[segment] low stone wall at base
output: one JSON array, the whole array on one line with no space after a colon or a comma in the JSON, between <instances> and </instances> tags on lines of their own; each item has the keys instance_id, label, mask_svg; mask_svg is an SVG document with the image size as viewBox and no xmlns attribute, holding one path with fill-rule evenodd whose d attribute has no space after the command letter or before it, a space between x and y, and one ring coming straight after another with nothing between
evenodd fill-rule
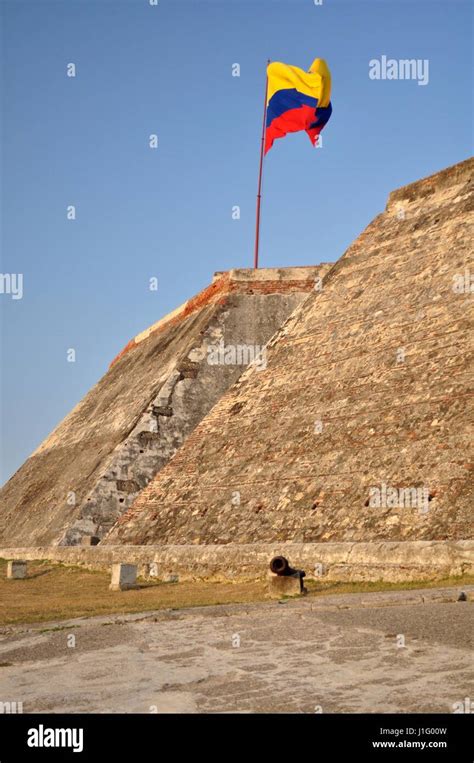
<instances>
[{"instance_id":1,"label":"low stone wall at base","mask_svg":"<svg viewBox=\"0 0 474 763\"><path fill-rule=\"evenodd\" d=\"M322 579L334 581L382 581L392 582L416 580L433 580L470 573L474 573L474 540L454 541L412 541L400 542L274 543L211 545L115 546L58 546L30 548L0 548L0 557L8 559L47 560L96 569L108 568L115 562L137 564L140 575L164 579L176 574L180 580L193 580L236 581L258 579L266 576L270 559L277 555L287 556L292 567L303 569L309 579Z\"/></svg>"}]
</instances>

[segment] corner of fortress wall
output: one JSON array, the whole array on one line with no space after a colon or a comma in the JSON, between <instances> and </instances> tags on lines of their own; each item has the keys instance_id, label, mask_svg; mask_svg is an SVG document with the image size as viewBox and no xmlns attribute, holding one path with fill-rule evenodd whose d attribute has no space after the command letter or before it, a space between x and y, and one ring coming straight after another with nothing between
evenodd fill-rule
<instances>
[{"instance_id":1,"label":"corner of fortress wall","mask_svg":"<svg viewBox=\"0 0 474 763\"><path fill-rule=\"evenodd\" d=\"M390 193L385 211L376 217L327 274L321 294L311 294L276 333L267 347L267 368L259 373L249 368L200 423L177 454L138 497L102 543L107 544L205 544L295 542L457 541L473 537L472 496L468 422L472 412L469 393L469 369L473 359L469 339L472 328L472 298L470 286L461 294L452 288L456 278L472 265L472 160L468 160ZM386 504L386 486L398 492L394 505ZM379 490L381 506L370 504L371 491Z\"/></svg>"},{"instance_id":2,"label":"corner of fortress wall","mask_svg":"<svg viewBox=\"0 0 474 763\"><path fill-rule=\"evenodd\" d=\"M210 285L175 311L133 339L104 376L40 446L0 491L0 543L11 545L78 544L83 536L103 535L182 444L196 425L223 393L241 374L243 365L208 365L206 348L225 339L226 344L262 347L315 286L315 280L323 277L331 266L325 264L312 267L251 270L241 269L218 274Z\"/></svg>"},{"instance_id":3,"label":"corner of fortress wall","mask_svg":"<svg viewBox=\"0 0 474 763\"><path fill-rule=\"evenodd\" d=\"M332 263L322 263L317 266L305 266L281 268L239 269L233 269L229 271L215 272L211 284L195 296L178 307L129 341L117 356L112 360L110 367L116 363L122 356L153 334L162 331L179 322L206 305L215 304L225 304L226 296L232 293L262 294L289 293L301 291L307 293L313 289L315 277L323 277L332 266Z\"/></svg>"}]
</instances>

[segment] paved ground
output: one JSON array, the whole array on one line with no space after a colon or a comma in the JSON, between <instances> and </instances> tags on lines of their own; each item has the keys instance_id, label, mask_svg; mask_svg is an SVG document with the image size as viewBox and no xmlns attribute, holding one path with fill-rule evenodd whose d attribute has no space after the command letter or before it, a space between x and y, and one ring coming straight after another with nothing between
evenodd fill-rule
<instances>
[{"instance_id":1,"label":"paved ground","mask_svg":"<svg viewBox=\"0 0 474 763\"><path fill-rule=\"evenodd\" d=\"M55 624L5 627L0 630L0 701L23 702L23 712L267 712L452 712L452 704L473 696L474 665L472 647L474 586L466 587L471 602L456 602L458 589L449 589L328 596L318 599L198 608L185 610L80 619Z\"/></svg>"}]
</instances>

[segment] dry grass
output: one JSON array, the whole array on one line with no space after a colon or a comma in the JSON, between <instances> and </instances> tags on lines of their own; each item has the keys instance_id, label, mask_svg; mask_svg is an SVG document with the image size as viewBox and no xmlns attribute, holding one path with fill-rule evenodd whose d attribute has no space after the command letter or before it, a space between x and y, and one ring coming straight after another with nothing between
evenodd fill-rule
<instances>
[{"instance_id":1,"label":"dry grass","mask_svg":"<svg viewBox=\"0 0 474 763\"><path fill-rule=\"evenodd\" d=\"M121 592L113 592L108 589L110 574L106 571L96 571L44 561L28 562L28 578L21 580L6 580L6 560L0 560L0 625L53 621L88 616L156 610L165 608L170 609L230 603L244 603L264 601L266 597L266 588L264 580L232 583L192 581L175 583L141 582L139 589ZM474 576L432 582L386 583L339 583L307 581L309 596L318 596L331 594L397 590L449 586L474 583Z\"/></svg>"},{"instance_id":2,"label":"dry grass","mask_svg":"<svg viewBox=\"0 0 474 763\"><path fill-rule=\"evenodd\" d=\"M110 572L98 571L41 561L28 563L28 578L21 580L6 580L6 562L0 561L0 625L30 622L40 622L114 613L129 613L166 608L178 608L236 602L263 601L265 593L263 582L234 583L217 583L195 582L167 583L139 581L140 588L134 590L115 592L109 590Z\"/></svg>"}]
</instances>

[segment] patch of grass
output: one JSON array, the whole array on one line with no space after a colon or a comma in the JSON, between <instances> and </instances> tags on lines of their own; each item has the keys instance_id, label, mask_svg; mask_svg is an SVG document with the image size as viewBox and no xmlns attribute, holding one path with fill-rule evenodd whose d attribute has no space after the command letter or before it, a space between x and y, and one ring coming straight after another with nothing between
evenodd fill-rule
<instances>
[{"instance_id":1,"label":"patch of grass","mask_svg":"<svg viewBox=\"0 0 474 763\"><path fill-rule=\"evenodd\" d=\"M113 614L143 612L162 609L178 610L183 608L230 603L245 603L266 601L266 583L264 579L255 581L231 582L183 581L171 585L158 581L142 581L139 588L120 592L109 591L110 575L108 571L95 570L44 561L28 562L28 578L21 580L7 580L5 574L6 560L0 560L0 625L40 622ZM331 594L405 590L420 588L438 588L474 584L474 575L435 581L413 581L405 583L367 582L348 583L310 580L305 582L309 596L314 597ZM62 626L56 626L43 631L61 630Z\"/></svg>"},{"instance_id":2,"label":"patch of grass","mask_svg":"<svg viewBox=\"0 0 474 763\"><path fill-rule=\"evenodd\" d=\"M154 610L232 603L241 603L264 600L266 591L264 581L233 583L221 583L193 581L169 584L158 581L140 581L140 588L119 592L109 591L110 575L108 571L94 570L41 561L28 563L28 578L21 580L7 580L0 562L0 625L40 622L118 613L130 613ZM37 574L46 570L48 574Z\"/></svg>"}]
</instances>

